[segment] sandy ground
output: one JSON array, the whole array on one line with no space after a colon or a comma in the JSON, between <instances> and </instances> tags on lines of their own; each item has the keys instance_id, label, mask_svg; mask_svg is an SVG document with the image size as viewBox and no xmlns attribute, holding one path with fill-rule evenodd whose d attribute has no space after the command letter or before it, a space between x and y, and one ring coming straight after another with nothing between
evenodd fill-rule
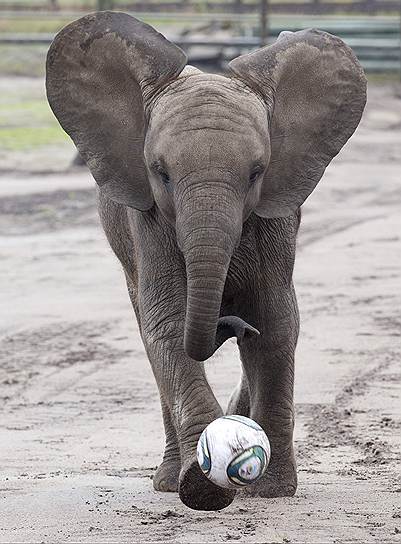
<instances>
[{"instance_id":1,"label":"sandy ground","mask_svg":"<svg viewBox=\"0 0 401 544\"><path fill-rule=\"evenodd\" d=\"M401 255L401 101L390 88L372 88L362 126L338 159L330 167L318 190L305 205L295 275L302 321L296 368L296 441L300 485L296 497L270 500L238 497L228 509L213 513L193 512L182 505L176 495L153 492L151 479L163 451L163 433L157 392L125 291L123 275L101 232L94 205L93 183L86 172L35 176L9 173L0 176L0 258L1 262L0 389L2 412L0 423L0 542L326 542L401 542L401 483L397 478L400 457ZM236 345L228 343L207 365L209 377L221 402L225 404L238 378L239 369Z\"/></svg>"}]
</instances>

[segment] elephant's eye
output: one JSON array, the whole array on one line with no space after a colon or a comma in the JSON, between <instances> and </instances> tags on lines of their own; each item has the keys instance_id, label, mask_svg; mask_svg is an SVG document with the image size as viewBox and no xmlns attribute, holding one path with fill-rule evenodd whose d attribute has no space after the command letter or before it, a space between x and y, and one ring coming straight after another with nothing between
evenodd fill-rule
<instances>
[{"instance_id":1,"label":"elephant's eye","mask_svg":"<svg viewBox=\"0 0 401 544\"><path fill-rule=\"evenodd\" d=\"M164 171L159 171L159 174L162 181L165 185L168 185L170 182L170 178L168 174Z\"/></svg>"},{"instance_id":2,"label":"elephant's eye","mask_svg":"<svg viewBox=\"0 0 401 544\"><path fill-rule=\"evenodd\" d=\"M252 170L252 171L249 178L249 182L252 184L255 183L262 173L263 172L263 168L259 166Z\"/></svg>"},{"instance_id":3,"label":"elephant's eye","mask_svg":"<svg viewBox=\"0 0 401 544\"><path fill-rule=\"evenodd\" d=\"M170 178L165 169L163 165L162 166L159 162L155 162L152 166L155 172L157 173L164 185L168 185L170 182Z\"/></svg>"},{"instance_id":4,"label":"elephant's eye","mask_svg":"<svg viewBox=\"0 0 401 544\"><path fill-rule=\"evenodd\" d=\"M171 180L170 181L170 177L167 173L165 168L163 164L162 165L159 161L155 161L152 165L151 167L154 173L159 176L164 185L169 185Z\"/></svg>"}]
</instances>

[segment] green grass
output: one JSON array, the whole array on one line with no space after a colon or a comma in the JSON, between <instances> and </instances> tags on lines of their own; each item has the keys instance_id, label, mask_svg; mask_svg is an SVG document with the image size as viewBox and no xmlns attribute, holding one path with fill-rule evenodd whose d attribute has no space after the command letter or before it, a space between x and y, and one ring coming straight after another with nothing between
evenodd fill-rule
<instances>
[{"instance_id":1,"label":"green grass","mask_svg":"<svg viewBox=\"0 0 401 544\"><path fill-rule=\"evenodd\" d=\"M60 144L68 140L68 136L57 126L40 126L38 127L15 127L2 129L0 127L0 148L9 151L15 151L32 150L39 147Z\"/></svg>"},{"instance_id":2,"label":"green grass","mask_svg":"<svg viewBox=\"0 0 401 544\"><path fill-rule=\"evenodd\" d=\"M47 124L51 119L52 113L46 101L42 97L32 100L26 100L19 97L15 99L11 96L4 102L0 101L0 127L18 127L22 121L24 125L30 126L34 126L41 123Z\"/></svg>"},{"instance_id":3,"label":"green grass","mask_svg":"<svg viewBox=\"0 0 401 544\"><path fill-rule=\"evenodd\" d=\"M44 76L46 55L48 48L47 46L29 45L0 45L0 76L10 76L14 75L23 76Z\"/></svg>"},{"instance_id":4,"label":"green grass","mask_svg":"<svg viewBox=\"0 0 401 544\"><path fill-rule=\"evenodd\" d=\"M45 18L41 19L33 18L2 18L0 21L0 33L56 33L67 24L73 20L67 17L54 16L56 18Z\"/></svg>"},{"instance_id":5,"label":"green grass","mask_svg":"<svg viewBox=\"0 0 401 544\"><path fill-rule=\"evenodd\" d=\"M8 87L0 90L0 150L15 151L34 150L41 147L63 145L69 141L68 137L60 127L49 107L44 94L44 88L36 83L32 86L24 79L19 87L17 78L15 89Z\"/></svg>"},{"instance_id":6,"label":"green grass","mask_svg":"<svg viewBox=\"0 0 401 544\"><path fill-rule=\"evenodd\" d=\"M54 34L78 17L76 13L76 17L58 16L40 19L27 17L21 18L6 18L0 19L0 33L8 33L12 34L25 33L39 33ZM187 27L189 23L183 20L177 21L168 18L147 16L144 21L156 27L164 25L174 25L174 27ZM82 15L86 14L82 11ZM196 24L195 20L192 24Z\"/></svg>"},{"instance_id":7,"label":"green grass","mask_svg":"<svg viewBox=\"0 0 401 544\"><path fill-rule=\"evenodd\" d=\"M399 84L400 80L400 74L397 70L397 72L373 73L367 73L368 84L373 85L380 85Z\"/></svg>"},{"instance_id":8,"label":"green grass","mask_svg":"<svg viewBox=\"0 0 401 544\"><path fill-rule=\"evenodd\" d=\"M81 9L86 8L91 9L95 8L97 4L97 0L58 0L58 4L61 9ZM25 8L30 8L35 7L43 9L49 9L49 2L45 0L7 0L8 5L13 5L17 8L21 9Z\"/></svg>"}]
</instances>

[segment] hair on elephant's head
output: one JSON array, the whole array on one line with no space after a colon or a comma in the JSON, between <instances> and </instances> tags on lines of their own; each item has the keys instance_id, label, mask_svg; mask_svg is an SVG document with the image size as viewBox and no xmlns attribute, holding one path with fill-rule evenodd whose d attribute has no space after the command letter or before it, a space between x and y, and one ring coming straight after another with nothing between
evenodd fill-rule
<instances>
[{"instance_id":1,"label":"hair on elephant's head","mask_svg":"<svg viewBox=\"0 0 401 544\"><path fill-rule=\"evenodd\" d=\"M241 237L243 223L251 213L267 218L285 217L295 213L317 184L329 163L357 128L366 100L366 82L362 69L349 47L336 37L317 30L283 33L274 44L232 60L228 76L206 74L186 65L186 55L151 27L123 13L99 12L82 18L63 29L54 40L47 59L47 92L50 105L63 128L70 135L90 169L103 194L120 203L144 212L156 205L167 220L175 226L178 244L186 263L188 293L184 345L187 354L197 360L206 360L226 338L235 335L239 340L257 331L237 317L219 318L222 296L231 256Z\"/></svg>"}]
</instances>

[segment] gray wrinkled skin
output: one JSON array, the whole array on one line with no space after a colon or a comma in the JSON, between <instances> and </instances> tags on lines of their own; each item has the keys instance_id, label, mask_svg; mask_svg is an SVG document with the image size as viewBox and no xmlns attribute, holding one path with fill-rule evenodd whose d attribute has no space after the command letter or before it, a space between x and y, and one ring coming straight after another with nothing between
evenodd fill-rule
<instances>
[{"instance_id":1,"label":"gray wrinkled skin","mask_svg":"<svg viewBox=\"0 0 401 544\"><path fill-rule=\"evenodd\" d=\"M301 204L312 191L332 158L336 155L358 125L365 101L365 79L353 53L338 38L313 30L283 36L275 45L233 60L231 77L206 74L186 65L183 53L146 25L126 15L106 12L85 17L60 32L49 53L47 69L47 92L52 109L81 152L99 185L99 212L109 243L124 268L128 289L144 343L159 388L166 435L164 458L153 479L155 490L178 491L183 502L193 509L214 510L224 508L234 499L234 492L218 488L203 476L197 464L195 451L199 436L207 424L223 413L206 379L202 363L229 337L236 336L243 366L242 380L233 394L227 411L252 417L264 428L271 442L272 454L268 471L260 481L247 488L248 493L266 497L289 496L296 492L297 480L293 446L294 409L293 402L294 355L299 329L298 313L292 278ZM103 54L105 44L111 46L108 55Z\"/></svg>"}]
</instances>

